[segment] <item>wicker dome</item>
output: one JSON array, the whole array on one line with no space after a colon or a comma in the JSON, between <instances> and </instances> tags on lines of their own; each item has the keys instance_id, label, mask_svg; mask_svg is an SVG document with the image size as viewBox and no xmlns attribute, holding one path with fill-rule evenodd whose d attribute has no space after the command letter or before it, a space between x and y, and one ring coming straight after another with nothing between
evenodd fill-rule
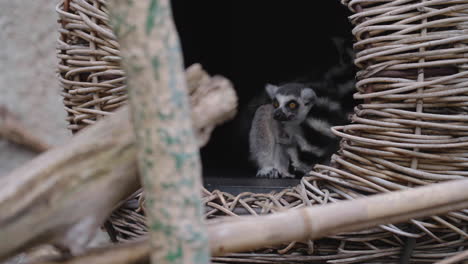
<instances>
[{"instance_id":1,"label":"wicker dome","mask_svg":"<svg viewBox=\"0 0 468 264\"><path fill-rule=\"evenodd\" d=\"M317 165L296 187L271 194L245 193L234 195L219 191L203 192L207 219L229 215L273 213L278 210L329 203L378 193L394 191L468 176L468 56L468 1L427 0L415 1L402 0L392 1L349 0L341 2L355 12L350 18L354 26L356 61L358 69L355 99L364 99L364 103L357 107L351 124L333 128L334 133L343 138L340 151L333 156L334 166ZM233 254L212 260L218 263L292 263L367 263L398 262L402 251L408 250L411 263L430 263L452 255L468 246L468 209L444 215L413 220L401 225L384 225L365 231L341 234L305 243L294 242L281 248L268 248L257 252ZM61 22L58 50L60 78L62 84L65 108L69 115L70 129L76 131L106 115L126 102L125 77L120 65L119 47L108 24L106 0L69 1L64 0L57 7ZM141 193L137 193L110 217L110 221L117 234L117 241L127 241L146 233Z\"/></svg>"}]
</instances>

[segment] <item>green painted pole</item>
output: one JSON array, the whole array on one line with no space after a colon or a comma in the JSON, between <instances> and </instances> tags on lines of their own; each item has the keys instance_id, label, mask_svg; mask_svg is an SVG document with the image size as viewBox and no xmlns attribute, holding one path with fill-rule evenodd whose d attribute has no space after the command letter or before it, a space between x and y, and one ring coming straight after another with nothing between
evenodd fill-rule
<instances>
[{"instance_id":1,"label":"green painted pole","mask_svg":"<svg viewBox=\"0 0 468 264\"><path fill-rule=\"evenodd\" d=\"M131 114L137 140L139 169L146 199L146 211L148 215L148 225L150 232L151 262L156 264L173 264L177 263L204 264L210 262L209 248L206 230L203 221L201 198L201 168L198 148L192 127L189 104L179 41L172 18L171 8L169 0L110 0L109 7L111 22L121 47L124 68L128 77L127 81L129 88Z\"/></svg>"}]
</instances>

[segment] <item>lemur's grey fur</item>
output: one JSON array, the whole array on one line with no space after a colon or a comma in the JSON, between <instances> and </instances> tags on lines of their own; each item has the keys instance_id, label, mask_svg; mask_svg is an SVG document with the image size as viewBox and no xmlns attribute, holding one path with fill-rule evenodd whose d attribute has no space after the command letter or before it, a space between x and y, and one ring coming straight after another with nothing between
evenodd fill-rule
<instances>
[{"instance_id":1,"label":"lemur's grey fur","mask_svg":"<svg viewBox=\"0 0 468 264\"><path fill-rule=\"evenodd\" d=\"M353 55L351 49L345 47L345 41L335 38L334 42L338 52L338 63L326 71L320 79L306 78L301 81L297 78L298 83L288 83L277 86L269 84L264 87L271 103L260 101L251 109L256 109L249 133L250 155L258 167L257 176L273 178L284 177L293 177L309 172L316 163L326 164L330 162L331 155L339 148L339 139L331 131L331 126L347 124L347 115L353 111L354 76L355 72L352 60ZM287 106L293 99L297 104L294 112Z\"/></svg>"},{"instance_id":2,"label":"lemur's grey fur","mask_svg":"<svg viewBox=\"0 0 468 264\"><path fill-rule=\"evenodd\" d=\"M257 177L280 178L278 177L289 178L295 176L289 172L289 165L298 170L302 171L306 171L311 168L300 161L298 150L305 152L319 152L323 150L309 144L305 138L301 126L307 118L309 112L311 108L316 101L317 97L313 90L302 85L294 83L278 86L268 84L265 89L273 103L260 106L255 113L250 132L249 139L251 158L257 164L258 168Z\"/></svg>"}]
</instances>

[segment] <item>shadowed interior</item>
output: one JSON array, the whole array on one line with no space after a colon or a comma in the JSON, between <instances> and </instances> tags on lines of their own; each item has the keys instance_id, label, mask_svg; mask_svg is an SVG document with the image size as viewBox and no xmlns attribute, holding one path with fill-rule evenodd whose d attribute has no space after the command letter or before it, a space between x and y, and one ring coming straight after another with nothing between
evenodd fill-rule
<instances>
[{"instance_id":1,"label":"shadowed interior","mask_svg":"<svg viewBox=\"0 0 468 264\"><path fill-rule=\"evenodd\" d=\"M204 176L213 177L254 177L257 169L248 161L248 132L252 113L247 108L247 104L262 91L266 83L275 83L289 81L299 78L314 80L330 67L337 63L338 56L330 38L337 36L351 40L351 26L347 18L350 13L338 0L294 1L196 1L172 0L173 9L176 26L179 32L186 66L199 62L212 75L219 74L229 78L234 84L239 100L238 114L235 119L215 129L209 142L201 151L204 172Z\"/></svg>"}]
</instances>

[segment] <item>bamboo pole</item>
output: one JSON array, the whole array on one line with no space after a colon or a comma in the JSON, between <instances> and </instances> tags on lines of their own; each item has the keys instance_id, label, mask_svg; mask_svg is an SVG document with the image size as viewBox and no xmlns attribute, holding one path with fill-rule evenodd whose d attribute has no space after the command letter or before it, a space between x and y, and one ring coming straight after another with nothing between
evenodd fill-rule
<instances>
[{"instance_id":1,"label":"bamboo pole","mask_svg":"<svg viewBox=\"0 0 468 264\"><path fill-rule=\"evenodd\" d=\"M316 206L259 217L246 216L234 221L223 222L209 227L211 249L212 255L221 255L228 252L237 252L256 249L260 247L275 245L291 241L304 241L310 239L315 239L343 232L362 230L382 224L398 223L421 217L441 214L462 209L468 208L468 179L444 182L402 191L376 195L364 198L321 206Z\"/></svg>"},{"instance_id":2,"label":"bamboo pole","mask_svg":"<svg viewBox=\"0 0 468 264\"><path fill-rule=\"evenodd\" d=\"M172 18L171 9L169 0L141 0L137 1L115 0L110 2L109 8L111 21L121 46L124 67L128 77L128 81L132 119L137 138L138 160L139 169L146 200L146 209L151 249L151 262L155 264L174 263L201 264L210 263L208 241L203 219L203 211L201 199L201 167L198 149L192 128L186 84L183 74L183 66L178 38Z\"/></svg>"},{"instance_id":3,"label":"bamboo pole","mask_svg":"<svg viewBox=\"0 0 468 264\"><path fill-rule=\"evenodd\" d=\"M217 256L235 252L242 252L285 243L292 241L305 241L311 239L316 239L345 232L358 231L384 224L394 224L407 221L410 219L442 214L452 211L468 208L468 179L433 184L406 190L382 194L331 204L314 206L298 209L291 209L287 211L264 216L245 216L208 222L208 230L212 256ZM144 242L124 245L125 252L141 252L140 257L148 256L149 250ZM97 260L103 259L98 255L85 258L87 262L78 262L70 260L65 260L56 264L69 264L104 263ZM100 252L116 252L114 248L109 248ZM132 263L123 261L126 257L121 253L120 263ZM465 256L466 252L457 255L457 259Z\"/></svg>"},{"instance_id":4,"label":"bamboo pole","mask_svg":"<svg viewBox=\"0 0 468 264\"><path fill-rule=\"evenodd\" d=\"M43 243L51 243L70 250L74 254L82 252L86 243L119 202L139 188L139 183L137 175L135 137L129 119L128 107L123 107L115 113L78 133L68 144L54 148L40 155L9 174L0 178L0 261L33 246ZM231 83L221 76L210 77L201 69L200 65L193 65L186 70L186 77L190 86L192 114L194 129L197 133L199 147L204 145L209 137L209 131L215 126L235 115L237 99Z\"/></svg>"}]
</instances>

